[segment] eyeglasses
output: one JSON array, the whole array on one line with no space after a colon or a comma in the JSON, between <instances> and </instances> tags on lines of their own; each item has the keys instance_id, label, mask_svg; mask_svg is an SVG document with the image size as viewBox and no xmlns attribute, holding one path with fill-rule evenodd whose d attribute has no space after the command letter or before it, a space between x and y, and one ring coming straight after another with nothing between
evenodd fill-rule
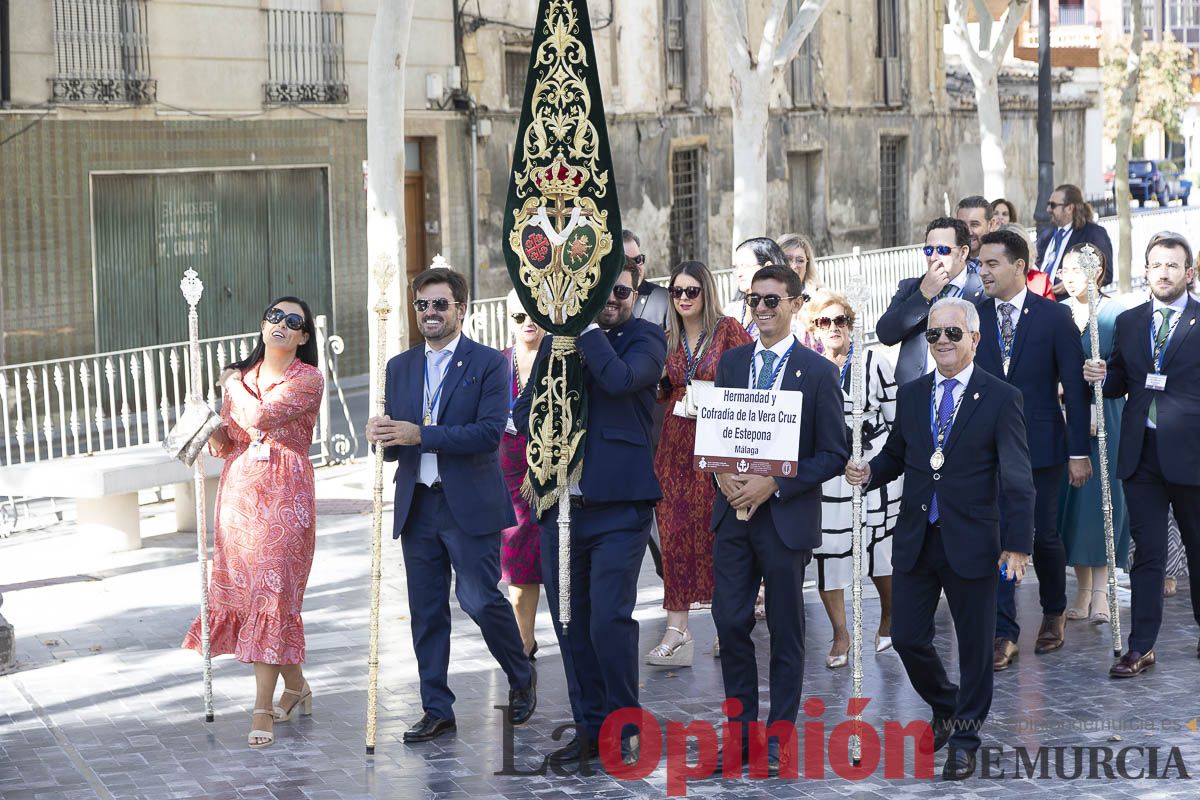
<instances>
[{"instance_id":1,"label":"eyeglasses","mask_svg":"<svg viewBox=\"0 0 1200 800\"><path fill-rule=\"evenodd\" d=\"M831 318L827 316L818 317L813 320L815 326L819 329L824 330L828 329L831 325L837 328L845 328L849 327L849 318L844 313Z\"/></svg>"},{"instance_id":2,"label":"eyeglasses","mask_svg":"<svg viewBox=\"0 0 1200 800\"><path fill-rule=\"evenodd\" d=\"M1066 203L1056 203L1051 201L1047 201L1046 207L1051 210L1055 210L1061 207L1065 207L1072 204Z\"/></svg>"},{"instance_id":3,"label":"eyeglasses","mask_svg":"<svg viewBox=\"0 0 1200 800\"><path fill-rule=\"evenodd\" d=\"M784 297L774 294L760 295L752 293L745 296L745 300L750 308L757 308L760 303L764 304L766 308L771 309L777 308L781 301L794 299L792 296Z\"/></svg>"},{"instance_id":4,"label":"eyeglasses","mask_svg":"<svg viewBox=\"0 0 1200 800\"><path fill-rule=\"evenodd\" d=\"M946 327L944 328L930 328L925 331L925 337L928 343L933 344L939 341L943 332L951 343L957 343L961 341L964 335L964 330L959 327Z\"/></svg>"},{"instance_id":5,"label":"eyeglasses","mask_svg":"<svg viewBox=\"0 0 1200 800\"><path fill-rule=\"evenodd\" d=\"M681 287L672 286L667 289L672 298L678 300L685 296L689 299L693 300L699 297L702 292L702 287L697 286Z\"/></svg>"},{"instance_id":6,"label":"eyeglasses","mask_svg":"<svg viewBox=\"0 0 1200 800\"><path fill-rule=\"evenodd\" d=\"M640 266L645 263L645 254L640 254L629 258L633 263Z\"/></svg>"},{"instance_id":7,"label":"eyeglasses","mask_svg":"<svg viewBox=\"0 0 1200 800\"><path fill-rule=\"evenodd\" d=\"M619 300L626 300L631 296L634 290L631 286L627 286L622 284L615 284L612 289L612 294Z\"/></svg>"},{"instance_id":8,"label":"eyeglasses","mask_svg":"<svg viewBox=\"0 0 1200 800\"><path fill-rule=\"evenodd\" d=\"M510 314L510 318L514 321L519 325L524 324L528 316L526 313L520 312Z\"/></svg>"},{"instance_id":9,"label":"eyeglasses","mask_svg":"<svg viewBox=\"0 0 1200 800\"><path fill-rule=\"evenodd\" d=\"M421 298L413 301L413 307L419 312L426 312L430 307L439 312L446 312L451 306L461 304L456 301L451 301L444 298L435 298L431 300Z\"/></svg>"},{"instance_id":10,"label":"eyeglasses","mask_svg":"<svg viewBox=\"0 0 1200 800\"><path fill-rule=\"evenodd\" d=\"M267 323L274 325L284 321L289 330L298 331L303 330L305 322L301 315L294 313L288 313L279 308L275 307L267 311L263 318Z\"/></svg>"},{"instance_id":11,"label":"eyeglasses","mask_svg":"<svg viewBox=\"0 0 1200 800\"><path fill-rule=\"evenodd\" d=\"M944 256L948 255L952 252L953 248L946 245L927 245L923 247L923 252L926 257L932 256L935 252L939 255Z\"/></svg>"}]
</instances>

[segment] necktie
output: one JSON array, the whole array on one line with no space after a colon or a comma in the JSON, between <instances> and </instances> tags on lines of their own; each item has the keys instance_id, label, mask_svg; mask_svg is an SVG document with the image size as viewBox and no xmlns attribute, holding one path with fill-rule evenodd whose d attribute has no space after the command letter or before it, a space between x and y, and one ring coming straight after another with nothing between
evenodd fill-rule
<instances>
[{"instance_id":1,"label":"necktie","mask_svg":"<svg viewBox=\"0 0 1200 800\"><path fill-rule=\"evenodd\" d=\"M773 383L772 367L777 357L775 353L769 350L761 350L762 365L761 369L757 376L755 389L770 389Z\"/></svg>"},{"instance_id":2,"label":"necktie","mask_svg":"<svg viewBox=\"0 0 1200 800\"><path fill-rule=\"evenodd\" d=\"M1052 277L1055 265L1058 260L1059 252L1067 232L1064 228L1060 228L1055 231L1053 242L1053 250L1050 254L1045 267L1045 271L1048 277Z\"/></svg>"},{"instance_id":3,"label":"necktie","mask_svg":"<svg viewBox=\"0 0 1200 800\"><path fill-rule=\"evenodd\" d=\"M1155 336L1155 351L1152 356L1156 354L1161 358L1165 349L1170 330L1170 320L1175 310L1169 307L1162 307L1156 313L1161 317ZM1149 407L1148 417L1151 423L1157 426L1156 401L1156 396L1154 396ZM1156 362L1152 367L1158 366Z\"/></svg>"},{"instance_id":4,"label":"necktie","mask_svg":"<svg viewBox=\"0 0 1200 800\"><path fill-rule=\"evenodd\" d=\"M938 407L937 430L945 430L948 438L949 427L954 407L954 389L958 384L957 379L949 378L942 383L943 393ZM928 519L930 523L938 522L939 514L936 492L931 499ZM934 440L936 445L937 440L935 431Z\"/></svg>"},{"instance_id":5,"label":"necktie","mask_svg":"<svg viewBox=\"0 0 1200 800\"><path fill-rule=\"evenodd\" d=\"M1001 335L1003 343L1003 350L1002 355L1004 371L1007 373L1015 333L1012 318L1012 312L1016 309L1011 303L1005 302L998 305L997 309L1000 315Z\"/></svg>"},{"instance_id":6,"label":"necktie","mask_svg":"<svg viewBox=\"0 0 1200 800\"><path fill-rule=\"evenodd\" d=\"M427 357L429 361L428 382L424 391L424 400L431 425L438 422L438 406L442 397L439 389L442 385L448 362L453 353L446 350L430 351ZM438 456L433 453L422 453L419 462L419 482L429 486L435 485L439 477Z\"/></svg>"},{"instance_id":7,"label":"necktie","mask_svg":"<svg viewBox=\"0 0 1200 800\"><path fill-rule=\"evenodd\" d=\"M941 299L949 296L956 291L957 287L956 287L951 284L947 284L938 294L937 299Z\"/></svg>"}]
</instances>

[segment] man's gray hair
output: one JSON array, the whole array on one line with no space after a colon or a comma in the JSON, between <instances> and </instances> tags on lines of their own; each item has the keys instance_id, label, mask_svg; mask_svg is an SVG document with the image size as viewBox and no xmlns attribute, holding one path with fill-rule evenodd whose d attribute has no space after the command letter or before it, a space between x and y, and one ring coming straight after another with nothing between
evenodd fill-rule
<instances>
[{"instance_id":1,"label":"man's gray hair","mask_svg":"<svg viewBox=\"0 0 1200 800\"><path fill-rule=\"evenodd\" d=\"M945 297L935 302L930 311L930 319L936 310L953 308L960 310L965 318L968 332L980 332L980 321L978 312L974 303L957 297Z\"/></svg>"}]
</instances>

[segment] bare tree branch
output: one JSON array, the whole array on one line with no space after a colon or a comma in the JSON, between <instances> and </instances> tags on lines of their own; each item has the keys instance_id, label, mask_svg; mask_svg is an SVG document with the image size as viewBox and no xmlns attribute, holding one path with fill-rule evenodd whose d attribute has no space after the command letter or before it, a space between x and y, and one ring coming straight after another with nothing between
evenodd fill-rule
<instances>
[{"instance_id":1,"label":"bare tree branch","mask_svg":"<svg viewBox=\"0 0 1200 800\"><path fill-rule=\"evenodd\" d=\"M798 10L777 49L772 64L777 69L784 67L794 58L809 36L823 11L828 4L829 0L804 0L803 4Z\"/></svg>"},{"instance_id":2,"label":"bare tree branch","mask_svg":"<svg viewBox=\"0 0 1200 800\"><path fill-rule=\"evenodd\" d=\"M746 18L746 8L744 0L712 0L714 10L720 19L717 26L725 42L727 54L731 69L735 75L741 75L752 67L749 60L748 25ZM727 22L733 20L732 25Z\"/></svg>"},{"instance_id":3,"label":"bare tree branch","mask_svg":"<svg viewBox=\"0 0 1200 800\"><path fill-rule=\"evenodd\" d=\"M785 12L788 0L772 0L768 14L764 22L762 37L759 44L756 68L773 69L773 57L781 31L784 25L783 17Z\"/></svg>"},{"instance_id":4,"label":"bare tree branch","mask_svg":"<svg viewBox=\"0 0 1200 800\"><path fill-rule=\"evenodd\" d=\"M992 46L991 59L998 69L1021 21L1030 0L1010 0L999 35Z\"/></svg>"},{"instance_id":5,"label":"bare tree branch","mask_svg":"<svg viewBox=\"0 0 1200 800\"><path fill-rule=\"evenodd\" d=\"M966 0L952 0L949 8L951 33L960 43L960 49L964 64L974 81L988 72L989 66L980 54L972 44L967 19Z\"/></svg>"},{"instance_id":6,"label":"bare tree branch","mask_svg":"<svg viewBox=\"0 0 1200 800\"><path fill-rule=\"evenodd\" d=\"M972 0L973 5L979 20L979 39L978 52L984 52L990 50L991 46L991 36L992 20L991 13L987 5L986 0Z\"/></svg>"}]
</instances>

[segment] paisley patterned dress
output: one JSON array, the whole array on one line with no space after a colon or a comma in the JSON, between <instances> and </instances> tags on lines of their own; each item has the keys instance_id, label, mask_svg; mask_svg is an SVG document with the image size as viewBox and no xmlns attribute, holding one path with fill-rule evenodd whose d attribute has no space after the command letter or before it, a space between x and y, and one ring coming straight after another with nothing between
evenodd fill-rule
<instances>
[{"instance_id":1,"label":"paisley patterned dress","mask_svg":"<svg viewBox=\"0 0 1200 800\"><path fill-rule=\"evenodd\" d=\"M264 387L258 382L259 364L249 369L241 381L230 381L220 410L225 423L210 445L214 455L226 461L220 480L216 503L215 548L209 588L210 641L212 656L233 653L239 661L281 665L300 664L305 660L305 637L300 613L315 546L314 471L308 456L323 393L323 378L318 369L296 358L278 381ZM201 651L200 620L197 616L183 642L185 648ZM268 453L267 460L256 460L250 444L260 435Z\"/></svg>"}]
</instances>

